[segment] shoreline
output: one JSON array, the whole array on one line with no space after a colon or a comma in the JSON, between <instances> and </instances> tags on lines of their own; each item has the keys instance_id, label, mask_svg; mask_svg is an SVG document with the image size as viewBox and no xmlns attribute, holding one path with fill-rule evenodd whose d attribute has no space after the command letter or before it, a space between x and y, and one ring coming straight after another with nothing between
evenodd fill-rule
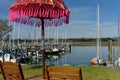
<instances>
[{"instance_id":1,"label":"shoreline","mask_svg":"<svg viewBox=\"0 0 120 80\"><path fill-rule=\"evenodd\" d=\"M98 44L95 42L68 42L73 46L96 46ZM108 46L108 42L101 42L101 46ZM116 41L111 43L113 44L111 45L115 46L118 46L118 42Z\"/></svg>"}]
</instances>

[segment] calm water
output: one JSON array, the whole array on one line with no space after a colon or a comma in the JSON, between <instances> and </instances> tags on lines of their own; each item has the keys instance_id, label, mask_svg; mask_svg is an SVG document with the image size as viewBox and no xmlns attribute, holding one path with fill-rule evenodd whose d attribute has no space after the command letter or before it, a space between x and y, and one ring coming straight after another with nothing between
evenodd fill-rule
<instances>
[{"instance_id":1,"label":"calm water","mask_svg":"<svg viewBox=\"0 0 120 80\"><path fill-rule=\"evenodd\" d=\"M96 56L96 46L72 46L71 51L72 52L68 54L63 56L63 57L55 63L58 65L68 64L73 65L90 65L90 61L92 57ZM102 46L101 49L101 54L102 60L103 58L106 62L108 59L108 46ZM117 47L113 47L113 56L114 58L113 59L117 58L116 57L117 51Z\"/></svg>"}]
</instances>

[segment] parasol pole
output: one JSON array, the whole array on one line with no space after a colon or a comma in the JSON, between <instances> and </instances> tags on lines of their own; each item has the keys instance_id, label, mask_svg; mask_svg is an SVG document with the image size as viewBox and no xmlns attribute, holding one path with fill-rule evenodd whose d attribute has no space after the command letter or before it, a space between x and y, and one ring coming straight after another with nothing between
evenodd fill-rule
<instances>
[{"instance_id":1,"label":"parasol pole","mask_svg":"<svg viewBox=\"0 0 120 80\"><path fill-rule=\"evenodd\" d=\"M44 55L45 57L44 52L45 54L44 47L44 19L42 18L41 20L42 24L41 28L42 32L41 34L42 36L42 69L43 75L43 79L45 79L45 59Z\"/></svg>"}]
</instances>

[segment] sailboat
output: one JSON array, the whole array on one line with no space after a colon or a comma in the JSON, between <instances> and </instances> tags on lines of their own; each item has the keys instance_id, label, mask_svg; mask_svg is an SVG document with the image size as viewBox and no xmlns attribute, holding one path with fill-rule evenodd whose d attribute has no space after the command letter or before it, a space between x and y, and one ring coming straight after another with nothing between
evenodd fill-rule
<instances>
[{"instance_id":1,"label":"sailboat","mask_svg":"<svg viewBox=\"0 0 120 80\"><path fill-rule=\"evenodd\" d=\"M104 60L100 57L101 51L101 46L100 33L100 25L99 20L100 22L99 17L99 5L98 3L97 10L97 20L98 18L97 23L97 53L96 57L93 57L90 62L91 65L105 65L105 64Z\"/></svg>"}]
</instances>

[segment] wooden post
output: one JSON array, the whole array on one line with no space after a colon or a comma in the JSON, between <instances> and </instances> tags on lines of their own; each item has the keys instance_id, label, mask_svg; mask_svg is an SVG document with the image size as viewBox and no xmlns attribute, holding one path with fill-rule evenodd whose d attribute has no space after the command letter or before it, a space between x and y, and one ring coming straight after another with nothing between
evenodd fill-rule
<instances>
[{"instance_id":1,"label":"wooden post","mask_svg":"<svg viewBox=\"0 0 120 80\"><path fill-rule=\"evenodd\" d=\"M43 79L45 79L45 57L44 52L45 54L44 47L44 19L41 19L42 23L41 29L42 33L41 31L42 39L42 69L43 75Z\"/></svg>"},{"instance_id":2,"label":"wooden post","mask_svg":"<svg viewBox=\"0 0 120 80\"><path fill-rule=\"evenodd\" d=\"M108 43L108 52L109 52L108 56L108 60L111 64L112 62L112 40L109 40Z\"/></svg>"}]
</instances>

